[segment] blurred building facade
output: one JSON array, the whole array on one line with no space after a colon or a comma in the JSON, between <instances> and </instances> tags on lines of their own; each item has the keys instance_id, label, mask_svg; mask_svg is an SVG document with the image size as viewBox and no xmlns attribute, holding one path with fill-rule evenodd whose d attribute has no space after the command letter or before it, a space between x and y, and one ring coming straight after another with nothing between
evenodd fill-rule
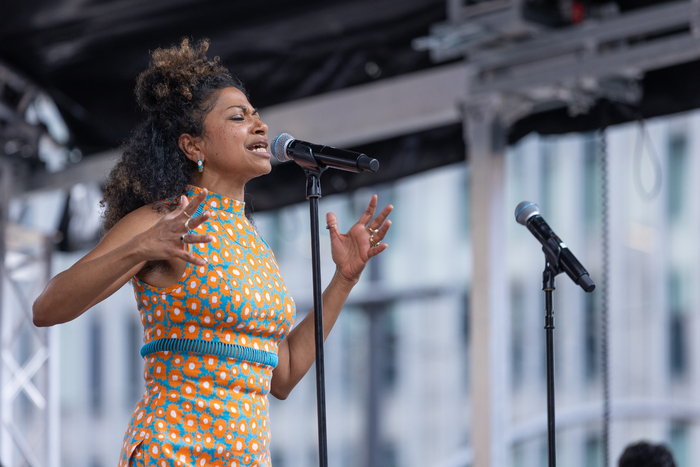
<instances>
[{"instance_id":1,"label":"blurred building facade","mask_svg":"<svg viewBox=\"0 0 700 467\"><path fill-rule=\"evenodd\" d=\"M387 251L371 262L326 343L329 464L341 467L370 466L468 466L472 463L471 435L469 294L472 281L470 227L469 198L469 164L456 164L366 190L322 199L321 212L335 211L343 232L360 216L372 192L379 192L379 204L395 204ZM608 253L608 314L610 387L612 410L610 457L614 463L626 444L645 438L670 444L680 467L695 465L700 461L700 291L700 187L700 111L649 121L642 130L636 123L612 128L606 132L610 245ZM507 389L503 407L507 414L508 461L512 467L536 467L547 465L543 295L540 282L544 261L539 245L529 232L514 221L512 209L522 200L538 202L543 216L588 269L599 288L586 295L563 275L558 277L555 299L556 378L559 464L574 467L603 466L601 329L603 248L601 134L578 134L547 138L531 135L509 149L506 158L507 251L509 278L507 304L509 309ZM127 421L142 391L141 328L129 285L78 319L59 327L61 339L62 466L107 467L116 463ZM308 207L304 204L255 215L254 223L273 248L301 319L312 305ZM317 466L315 377L312 370L286 401L271 402L273 466ZM324 283L333 275L328 237L321 237ZM55 254L54 274L72 264L81 255ZM26 216L27 209L40 210L42 200L24 210L26 224L38 223L41 216Z\"/></svg>"}]
</instances>

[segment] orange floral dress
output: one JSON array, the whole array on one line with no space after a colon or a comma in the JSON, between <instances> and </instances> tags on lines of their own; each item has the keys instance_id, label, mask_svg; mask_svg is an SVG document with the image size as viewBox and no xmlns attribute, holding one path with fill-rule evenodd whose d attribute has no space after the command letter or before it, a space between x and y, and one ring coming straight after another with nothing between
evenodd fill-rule
<instances>
[{"instance_id":1,"label":"orange floral dress","mask_svg":"<svg viewBox=\"0 0 700 467\"><path fill-rule=\"evenodd\" d=\"M278 345L291 329L295 315L294 303L282 281L276 261L268 245L257 233L244 215L243 203L210 192L195 214L209 211L212 218L191 233L212 235L216 239L208 244L191 245L193 253L207 259L207 266L189 265L178 283L166 288L152 287L136 279L132 281L144 330L145 392L135 409L125 435L119 466L198 467L216 467L270 466L268 400L272 370L276 366ZM192 186L188 197L193 198L201 189Z\"/></svg>"}]
</instances>

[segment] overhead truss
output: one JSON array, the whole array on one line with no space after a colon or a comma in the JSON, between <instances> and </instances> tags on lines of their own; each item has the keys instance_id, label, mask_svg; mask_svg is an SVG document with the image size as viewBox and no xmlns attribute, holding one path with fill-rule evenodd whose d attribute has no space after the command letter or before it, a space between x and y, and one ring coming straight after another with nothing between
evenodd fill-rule
<instances>
[{"instance_id":1,"label":"overhead truss","mask_svg":"<svg viewBox=\"0 0 700 467\"><path fill-rule=\"evenodd\" d=\"M449 0L450 21L433 26L430 36L416 39L413 47L428 51L436 62L463 57L471 69L467 92L471 97L497 93L530 103L527 113L566 105L572 115L584 113L600 98L631 104L639 103L643 92L639 83L645 72L700 59L700 1L681 0L638 9L622 14L613 10L603 17L588 20L576 25L553 29L525 21L522 17L522 0L493 0L465 6L462 0Z\"/></svg>"}]
</instances>

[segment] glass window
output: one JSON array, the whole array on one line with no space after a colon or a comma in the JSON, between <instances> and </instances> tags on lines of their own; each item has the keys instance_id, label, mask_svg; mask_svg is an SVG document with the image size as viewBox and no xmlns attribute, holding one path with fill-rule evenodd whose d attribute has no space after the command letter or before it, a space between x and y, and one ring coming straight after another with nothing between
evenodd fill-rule
<instances>
[{"instance_id":1,"label":"glass window","mask_svg":"<svg viewBox=\"0 0 700 467\"><path fill-rule=\"evenodd\" d=\"M595 294L584 294L584 369L586 380L590 381L597 377L599 368L598 351L598 336L600 332L598 328L595 298Z\"/></svg>"},{"instance_id":2,"label":"glass window","mask_svg":"<svg viewBox=\"0 0 700 467\"><path fill-rule=\"evenodd\" d=\"M683 297L682 282L682 277L680 271L672 271L669 275L668 297L669 305L669 367L671 375L676 378L684 376L687 372L688 363L687 360L687 340L686 333L687 323Z\"/></svg>"},{"instance_id":3,"label":"glass window","mask_svg":"<svg viewBox=\"0 0 700 467\"><path fill-rule=\"evenodd\" d=\"M603 467L603 455L601 439L598 435L589 435L585 442L585 467Z\"/></svg>"},{"instance_id":4,"label":"glass window","mask_svg":"<svg viewBox=\"0 0 700 467\"><path fill-rule=\"evenodd\" d=\"M674 422L671 426L669 439L670 443L670 448L673 454L676 465L676 467L690 467L689 456L689 425L685 422Z\"/></svg>"},{"instance_id":5,"label":"glass window","mask_svg":"<svg viewBox=\"0 0 700 467\"><path fill-rule=\"evenodd\" d=\"M524 371L525 337L524 301L525 299L521 282L515 282L511 288L511 350L512 382L514 390L523 384Z\"/></svg>"},{"instance_id":6,"label":"glass window","mask_svg":"<svg viewBox=\"0 0 700 467\"><path fill-rule=\"evenodd\" d=\"M126 408L132 410L135 405L142 396L144 388L144 383L142 374L144 370L144 361L140 354L140 349L143 344L143 329L142 325L137 317L137 313L130 309L125 314L127 323L126 326L128 345L124 348L127 365L127 392L128 396L125 399Z\"/></svg>"},{"instance_id":7,"label":"glass window","mask_svg":"<svg viewBox=\"0 0 700 467\"><path fill-rule=\"evenodd\" d=\"M104 367L102 345L102 326L98 315L95 313L90 323L89 350L89 366L90 370L89 375L90 389L90 407L93 413L97 414L101 413L103 402L103 382L102 368Z\"/></svg>"},{"instance_id":8,"label":"glass window","mask_svg":"<svg viewBox=\"0 0 700 467\"><path fill-rule=\"evenodd\" d=\"M556 169L556 142L551 139L541 139L539 146L542 173L541 192L541 203L538 204L542 212L550 212L553 205L553 197L557 195L554 183L554 177Z\"/></svg>"},{"instance_id":9,"label":"glass window","mask_svg":"<svg viewBox=\"0 0 700 467\"><path fill-rule=\"evenodd\" d=\"M683 207L685 198L685 180L687 153L687 139L685 134L674 134L669 138L668 155L668 210L669 218L673 221L679 220L683 211Z\"/></svg>"},{"instance_id":10,"label":"glass window","mask_svg":"<svg viewBox=\"0 0 700 467\"><path fill-rule=\"evenodd\" d=\"M599 224L599 218L601 211L601 204L602 200L601 185L600 157L598 149L599 141L597 133L588 133L583 137L584 191L583 195L584 209L584 221L588 230L593 230L598 228Z\"/></svg>"}]
</instances>

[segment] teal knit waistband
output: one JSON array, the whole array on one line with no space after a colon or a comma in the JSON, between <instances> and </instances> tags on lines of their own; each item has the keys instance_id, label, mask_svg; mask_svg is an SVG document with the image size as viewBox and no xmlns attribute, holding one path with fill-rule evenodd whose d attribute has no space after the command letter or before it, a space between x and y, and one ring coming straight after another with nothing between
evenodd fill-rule
<instances>
[{"instance_id":1,"label":"teal knit waistband","mask_svg":"<svg viewBox=\"0 0 700 467\"><path fill-rule=\"evenodd\" d=\"M199 339L177 339L163 338L148 343L143 346L140 351L141 356L145 357L150 354L161 351L167 351L213 355L226 358L232 358L274 367L278 365L278 355L274 353L233 344L229 344L218 342L207 341Z\"/></svg>"}]
</instances>

